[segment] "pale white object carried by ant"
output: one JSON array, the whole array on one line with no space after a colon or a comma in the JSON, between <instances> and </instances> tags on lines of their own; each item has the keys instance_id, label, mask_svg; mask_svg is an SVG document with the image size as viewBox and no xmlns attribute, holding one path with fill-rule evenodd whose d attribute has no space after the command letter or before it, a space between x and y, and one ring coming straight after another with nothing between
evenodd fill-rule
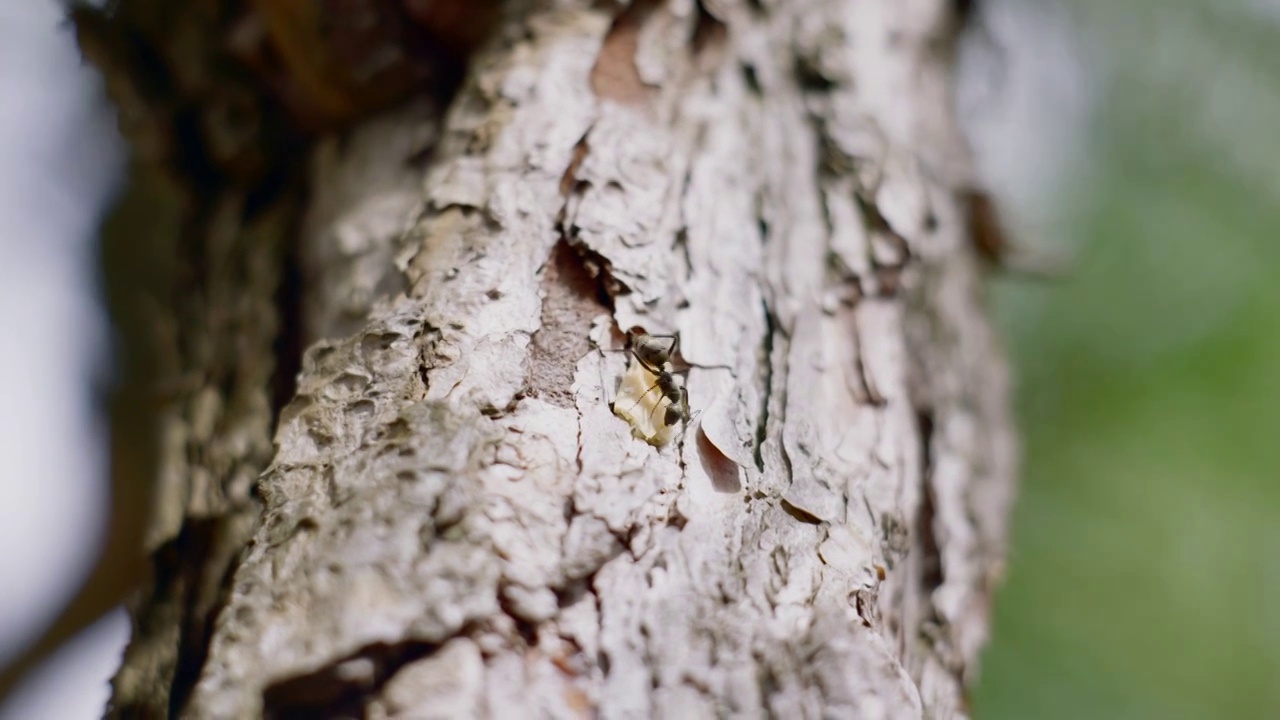
<instances>
[{"instance_id":1,"label":"pale white object carried by ant","mask_svg":"<svg viewBox=\"0 0 1280 720\"><path fill-rule=\"evenodd\" d=\"M636 333L629 336L626 350L632 358L619 383L617 393L612 405L614 413L628 422L640 438L656 446L661 446L669 442L677 424L688 421L690 417L687 392L672 365L671 360L679 351L679 335L651 335L644 333Z\"/></svg>"}]
</instances>

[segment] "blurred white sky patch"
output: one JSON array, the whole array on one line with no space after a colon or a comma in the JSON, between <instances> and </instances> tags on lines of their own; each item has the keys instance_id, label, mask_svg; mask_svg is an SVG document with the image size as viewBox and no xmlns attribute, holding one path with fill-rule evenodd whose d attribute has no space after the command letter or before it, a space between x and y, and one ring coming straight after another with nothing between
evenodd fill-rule
<instances>
[{"instance_id":1,"label":"blurred white sky patch","mask_svg":"<svg viewBox=\"0 0 1280 720\"><path fill-rule=\"evenodd\" d=\"M109 698L109 680L119 663L122 649L128 638L130 627L128 615L122 608L117 608L57 652L49 663L34 674L19 691L0 708L0 720L69 720L100 718Z\"/></svg>"},{"instance_id":2,"label":"blurred white sky patch","mask_svg":"<svg viewBox=\"0 0 1280 720\"><path fill-rule=\"evenodd\" d=\"M1060 208L1060 199L1086 143L1087 126L1100 89L1098 64L1088 62L1084 41L1063 3L1058 0L981 0L977 20L970 28L960 51L958 104L961 123L973 146L978 174L1000 201L1004 219L1016 236L1024 233L1027 245L1048 240L1062 243L1069 234L1050 232Z\"/></svg>"},{"instance_id":3,"label":"blurred white sky patch","mask_svg":"<svg viewBox=\"0 0 1280 720\"><path fill-rule=\"evenodd\" d=\"M5 337L0 352L0 474L0 661L7 659L52 617L85 575L104 528L107 491L103 429L94 384L109 372L106 324L99 300L94 234L110 192L123 171L124 153L95 74L82 64L69 28L62 24L62 9L52 0L0 1L0 324ZM39 716L67 718L100 716L101 705L90 715Z\"/></svg>"}]
</instances>

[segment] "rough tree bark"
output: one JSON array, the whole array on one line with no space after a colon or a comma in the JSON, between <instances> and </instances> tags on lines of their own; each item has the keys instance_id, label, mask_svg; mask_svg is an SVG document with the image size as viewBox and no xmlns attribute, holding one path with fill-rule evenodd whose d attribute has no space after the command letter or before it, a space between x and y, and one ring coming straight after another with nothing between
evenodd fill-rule
<instances>
[{"instance_id":1,"label":"rough tree bark","mask_svg":"<svg viewBox=\"0 0 1280 720\"><path fill-rule=\"evenodd\" d=\"M204 264L234 256L239 265L178 306L201 308L172 332L191 341L162 374L194 377L162 411L157 509L150 536L158 577L139 607L134 639L114 684L115 715L451 717L484 716L949 718L963 716L1002 558L1014 457L1004 366L981 302L980 268L969 240L964 145L955 127L950 92L960 9L945 0L680 0L623 2L510 2L442 120L428 102L411 103L310 149L308 203L252 213L234 192L206 201L181 231L200 237ZM631 328L680 334L693 420L664 448L642 443L608 403L625 363L621 338ZM276 336L301 330L306 347L294 397L279 414L270 446L272 368L289 367ZM291 227L303 273L302 309L291 320L275 304Z\"/></svg>"}]
</instances>

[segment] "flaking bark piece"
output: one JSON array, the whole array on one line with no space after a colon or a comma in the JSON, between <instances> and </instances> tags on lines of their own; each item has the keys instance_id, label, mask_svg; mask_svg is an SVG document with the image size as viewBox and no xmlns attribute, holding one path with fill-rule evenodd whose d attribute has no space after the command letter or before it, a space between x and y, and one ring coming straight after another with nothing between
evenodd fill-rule
<instances>
[{"instance_id":1,"label":"flaking bark piece","mask_svg":"<svg viewBox=\"0 0 1280 720\"><path fill-rule=\"evenodd\" d=\"M674 435L676 424L665 425L666 410L672 405L672 401L664 396L657 384L659 378L632 355L627 369L621 377L612 409L617 416L625 420L632 426L635 436L657 447L666 445ZM669 362L662 369L668 372L672 371Z\"/></svg>"}]
</instances>

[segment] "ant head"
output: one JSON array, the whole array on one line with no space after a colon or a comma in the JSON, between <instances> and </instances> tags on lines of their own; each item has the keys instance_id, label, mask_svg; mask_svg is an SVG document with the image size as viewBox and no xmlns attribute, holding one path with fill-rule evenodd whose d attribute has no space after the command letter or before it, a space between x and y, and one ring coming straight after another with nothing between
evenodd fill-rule
<instances>
[{"instance_id":1,"label":"ant head","mask_svg":"<svg viewBox=\"0 0 1280 720\"><path fill-rule=\"evenodd\" d=\"M666 365L678 351L679 345L679 335L655 335L634 332L629 336L628 344L631 351L640 361L650 368L663 369Z\"/></svg>"}]
</instances>

